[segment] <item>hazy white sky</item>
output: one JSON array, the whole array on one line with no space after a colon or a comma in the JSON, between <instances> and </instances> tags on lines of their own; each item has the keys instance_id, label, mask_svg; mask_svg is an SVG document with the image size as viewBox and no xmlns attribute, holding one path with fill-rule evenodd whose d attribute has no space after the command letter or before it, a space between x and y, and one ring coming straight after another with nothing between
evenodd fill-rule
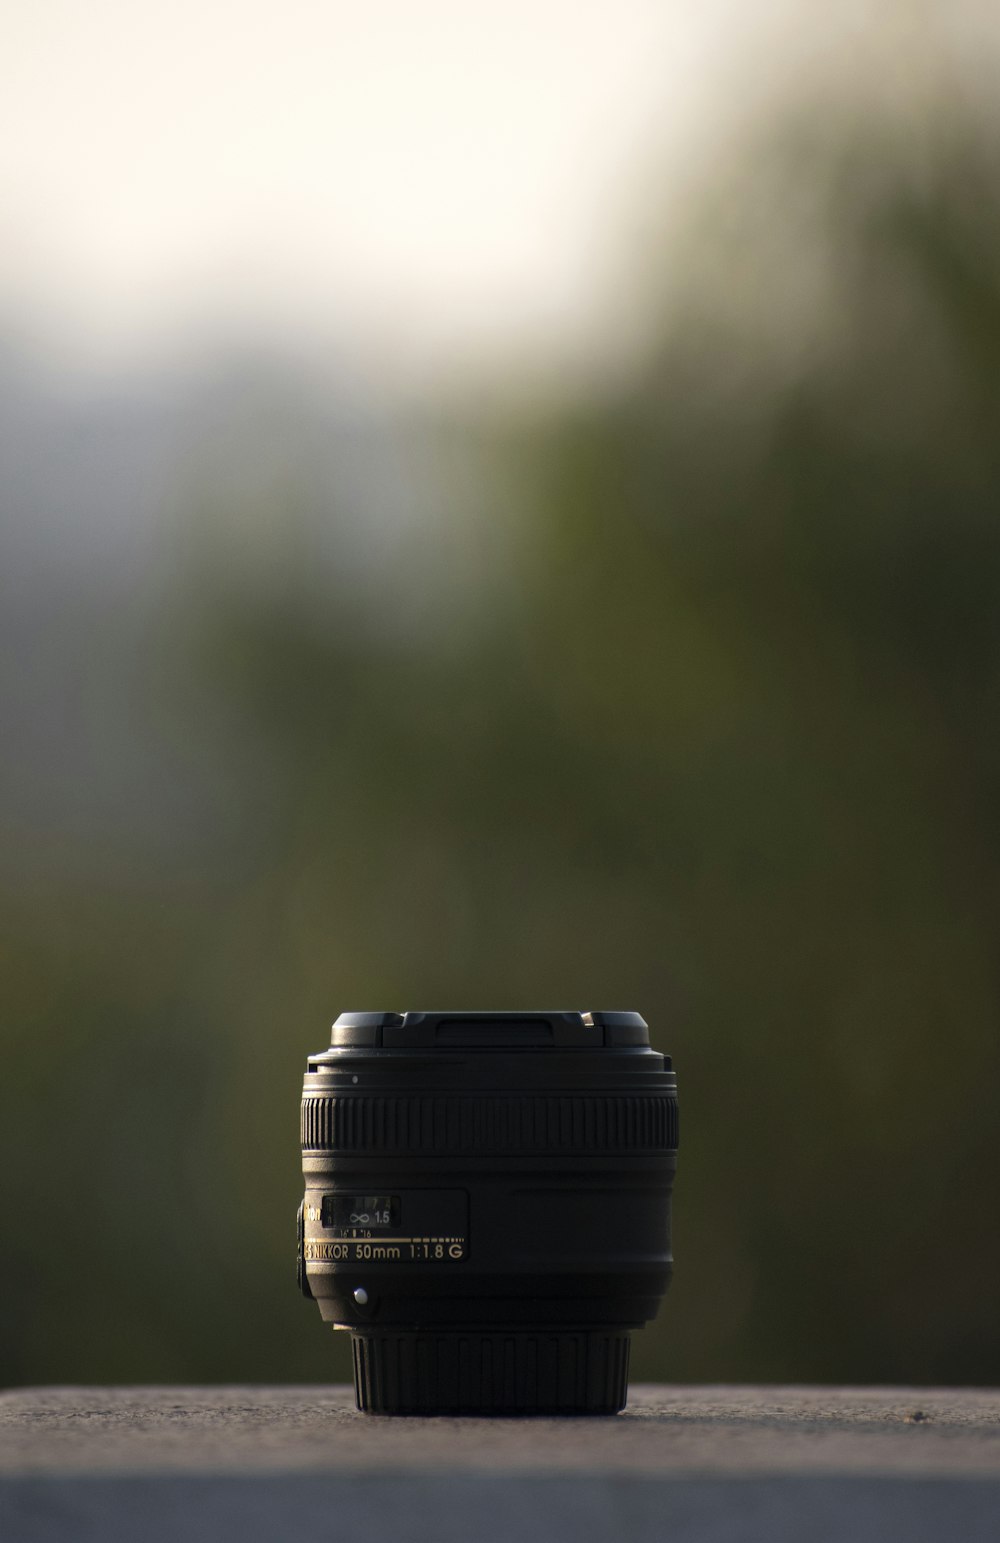
<instances>
[{"instance_id":1,"label":"hazy white sky","mask_svg":"<svg viewBox=\"0 0 1000 1543\"><path fill-rule=\"evenodd\" d=\"M791 68L824 46L815 6L771 0L371 0L367 5L334 0L149 0L0 0L0 308L33 336L59 338L93 356L168 347L171 339L230 328L301 342L340 338L392 368L420 371L573 333L609 269L622 223L642 185L639 170L656 145L663 167L680 175L701 134L757 90L780 48ZM839 10L841 39L870 14L857 2Z\"/></svg>"}]
</instances>

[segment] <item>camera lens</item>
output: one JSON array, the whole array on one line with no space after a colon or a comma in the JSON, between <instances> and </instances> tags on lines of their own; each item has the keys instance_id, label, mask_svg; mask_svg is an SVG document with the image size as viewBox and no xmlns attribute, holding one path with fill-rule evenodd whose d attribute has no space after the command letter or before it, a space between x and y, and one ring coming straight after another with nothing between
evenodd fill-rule
<instances>
[{"instance_id":1,"label":"camera lens","mask_svg":"<svg viewBox=\"0 0 1000 1543\"><path fill-rule=\"evenodd\" d=\"M654 1317L671 1278L670 1209L678 1131L676 1085L670 1059L650 1048L647 1024L637 1012L499 1012L344 1013L334 1023L331 1049L308 1059L300 1121L306 1195L299 1212L299 1283L329 1324L352 1333L358 1409L385 1414L611 1414L626 1405L630 1332Z\"/></svg>"}]
</instances>

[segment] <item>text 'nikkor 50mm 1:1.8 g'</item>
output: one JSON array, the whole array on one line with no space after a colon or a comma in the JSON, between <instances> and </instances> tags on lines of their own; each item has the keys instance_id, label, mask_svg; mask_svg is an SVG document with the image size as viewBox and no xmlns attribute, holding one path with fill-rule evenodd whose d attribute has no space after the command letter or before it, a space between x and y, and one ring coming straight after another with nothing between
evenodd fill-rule
<instances>
[{"instance_id":1,"label":"text 'nikkor 50mm 1:1.8 g'","mask_svg":"<svg viewBox=\"0 0 1000 1543\"><path fill-rule=\"evenodd\" d=\"M305 1195L299 1214L298 1268L301 1291L317 1301L323 1319L352 1333L358 1408L383 1414L612 1414L626 1403L630 1333L655 1317L672 1271L670 1212L678 1129L676 1082L670 1059L650 1048L647 1024L637 1012L345 1012L334 1023L331 1049L309 1058L302 1099L301 1130Z\"/></svg>"}]
</instances>

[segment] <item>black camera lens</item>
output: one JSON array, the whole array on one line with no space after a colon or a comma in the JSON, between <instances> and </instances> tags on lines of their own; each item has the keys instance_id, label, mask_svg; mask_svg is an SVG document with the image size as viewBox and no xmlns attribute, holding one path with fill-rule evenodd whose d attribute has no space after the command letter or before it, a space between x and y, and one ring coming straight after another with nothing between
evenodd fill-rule
<instances>
[{"instance_id":1,"label":"black camera lens","mask_svg":"<svg viewBox=\"0 0 1000 1543\"><path fill-rule=\"evenodd\" d=\"M299 1283L328 1323L352 1332L358 1409L382 1414L612 1414L626 1403L630 1333L654 1317L671 1278L670 1210L678 1131L676 1085L670 1059L650 1049L647 1025L637 1012L343 1013L334 1024L331 1049L309 1058L300 1121L306 1194L299 1213Z\"/></svg>"}]
</instances>

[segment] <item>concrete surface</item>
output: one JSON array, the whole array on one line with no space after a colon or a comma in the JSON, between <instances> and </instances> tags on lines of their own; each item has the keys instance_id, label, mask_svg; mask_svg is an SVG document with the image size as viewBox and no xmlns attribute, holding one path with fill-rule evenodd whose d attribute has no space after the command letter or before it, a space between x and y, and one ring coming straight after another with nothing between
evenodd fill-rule
<instances>
[{"instance_id":1,"label":"concrete surface","mask_svg":"<svg viewBox=\"0 0 1000 1543\"><path fill-rule=\"evenodd\" d=\"M238 1539L244 1543L306 1535L311 1539L461 1543L668 1539L675 1543L907 1540L1000 1540L1000 1391L638 1386L625 1413L609 1419L559 1420L384 1419L357 1415L348 1388L296 1388L59 1388L16 1390L0 1397L0 1538L6 1543L94 1540Z\"/></svg>"}]
</instances>

